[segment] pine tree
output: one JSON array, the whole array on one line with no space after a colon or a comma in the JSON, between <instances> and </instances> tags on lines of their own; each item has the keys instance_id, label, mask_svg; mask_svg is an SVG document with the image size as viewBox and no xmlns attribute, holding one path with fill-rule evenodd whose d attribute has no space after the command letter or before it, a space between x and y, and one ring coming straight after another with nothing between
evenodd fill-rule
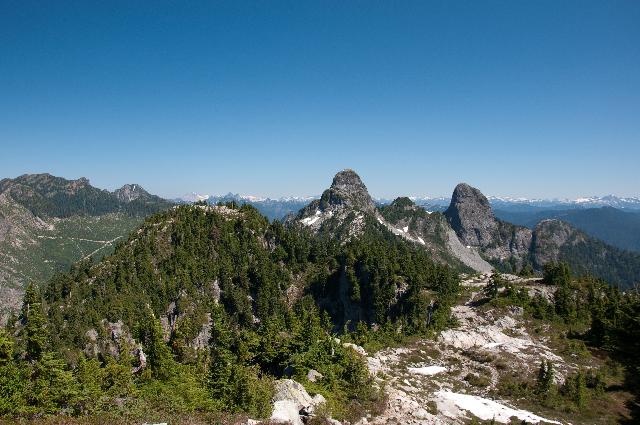
<instances>
[{"instance_id":1,"label":"pine tree","mask_svg":"<svg viewBox=\"0 0 640 425\"><path fill-rule=\"evenodd\" d=\"M581 409L586 405L587 400L588 396L586 384L586 376L582 371L578 371L573 380L573 399L577 407Z\"/></svg>"},{"instance_id":2,"label":"pine tree","mask_svg":"<svg viewBox=\"0 0 640 425\"><path fill-rule=\"evenodd\" d=\"M163 331L159 320L155 318L152 311L149 309L147 318L141 332L141 336L148 365L154 378L162 380L168 379L172 374L174 363L170 349L163 339Z\"/></svg>"},{"instance_id":3,"label":"pine tree","mask_svg":"<svg viewBox=\"0 0 640 425\"><path fill-rule=\"evenodd\" d=\"M211 335L209 344L210 348L209 385L212 398L222 404L222 408L229 407L230 401L230 396L233 390L233 386L232 382L235 359L231 349L232 337L231 332L227 323L224 311L221 306L215 305L211 315Z\"/></svg>"},{"instance_id":4,"label":"pine tree","mask_svg":"<svg viewBox=\"0 0 640 425\"><path fill-rule=\"evenodd\" d=\"M30 284L26 290L22 308L21 319L24 326L23 332L26 348L26 358L32 361L39 360L44 352L47 341L48 334L46 328L46 321L42 311L40 295L33 284Z\"/></svg>"},{"instance_id":5,"label":"pine tree","mask_svg":"<svg viewBox=\"0 0 640 425\"><path fill-rule=\"evenodd\" d=\"M540 366L536 383L536 391L540 398L544 400L548 399L551 395L553 389L555 372L554 373L553 365L550 361L543 359Z\"/></svg>"},{"instance_id":6,"label":"pine tree","mask_svg":"<svg viewBox=\"0 0 640 425\"><path fill-rule=\"evenodd\" d=\"M494 270L489 282L483 290L484 294L493 299L497 299L500 288L504 285L504 279L498 271Z\"/></svg>"},{"instance_id":7,"label":"pine tree","mask_svg":"<svg viewBox=\"0 0 640 425\"><path fill-rule=\"evenodd\" d=\"M5 365L11 361L13 357L13 342L10 337L4 329L0 329L0 367Z\"/></svg>"}]
</instances>

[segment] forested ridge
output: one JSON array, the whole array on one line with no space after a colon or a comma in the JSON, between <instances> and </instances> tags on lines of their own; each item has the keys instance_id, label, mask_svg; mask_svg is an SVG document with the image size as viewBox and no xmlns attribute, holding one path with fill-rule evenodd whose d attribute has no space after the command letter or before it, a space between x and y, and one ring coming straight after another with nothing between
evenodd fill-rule
<instances>
[{"instance_id":1,"label":"forested ridge","mask_svg":"<svg viewBox=\"0 0 640 425\"><path fill-rule=\"evenodd\" d=\"M304 383L307 372L313 368L325 377L312 385L313 391L325 395L334 416L341 417L357 412L380 397L372 387L363 357L335 341L390 341L408 335L425 335L449 325L449 309L458 291L457 271L433 263L425 252L386 231L377 223L368 223L362 236L346 243L330 238L317 237L304 230L270 222L252 207L230 204L213 207L202 205L182 206L154 215L98 265L89 260L77 264L67 273L56 275L44 288L29 286L21 313L12 319L2 337L3 362L1 374L0 414L12 416L29 416L62 412L72 415L125 410L225 412L244 412L257 417L269 416L272 379L291 376Z\"/></svg>"},{"instance_id":2,"label":"forested ridge","mask_svg":"<svg viewBox=\"0 0 640 425\"><path fill-rule=\"evenodd\" d=\"M144 217L167 208L173 204L157 196L151 195L136 185L127 185L122 188L112 192L92 186L86 178L70 180L48 174L26 174L13 179L0 179L0 193L6 193L37 216L42 217L49 217L66 218L77 215L96 216L112 213L123 213L131 216ZM122 199L119 195L126 187L135 187L137 192L135 196L130 199Z\"/></svg>"}]
</instances>

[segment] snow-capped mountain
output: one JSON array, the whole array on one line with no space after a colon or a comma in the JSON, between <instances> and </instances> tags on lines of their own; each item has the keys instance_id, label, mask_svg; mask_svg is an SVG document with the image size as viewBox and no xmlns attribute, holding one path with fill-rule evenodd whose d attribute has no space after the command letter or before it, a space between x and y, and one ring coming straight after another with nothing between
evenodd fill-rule
<instances>
[{"instance_id":1,"label":"snow-capped mountain","mask_svg":"<svg viewBox=\"0 0 640 425\"><path fill-rule=\"evenodd\" d=\"M201 201L205 201L209 199L211 195L206 195L198 194L194 192L191 192L174 199L173 200L174 202L181 203L193 203Z\"/></svg>"},{"instance_id":2,"label":"snow-capped mountain","mask_svg":"<svg viewBox=\"0 0 640 425\"><path fill-rule=\"evenodd\" d=\"M611 207L630 210L640 210L640 198L632 197L620 197L613 195L600 196L582 197L572 199L564 198L544 199L538 198L489 196L487 197L492 207L498 209L508 210L528 208L541 209L565 209ZM409 198L418 205L434 207L433 209L444 208L448 207L450 201L450 197L409 196ZM379 204L389 204L393 200L383 199L374 199Z\"/></svg>"},{"instance_id":3,"label":"snow-capped mountain","mask_svg":"<svg viewBox=\"0 0 640 425\"><path fill-rule=\"evenodd\" d=\"M591 208L595 208L607 206L621 209L640 210L640 198L632 197L620 197L613 195L600 196L582 197L572 199L535 199L507 197L489 197L490 203L497 208L520 206L527 206L552 209Z\"/></svg>"},{"instance_id":4,"label":"snow-capped mountain","mask_svg":"<svg viewBox=\"0 0 640 425\"><path fill-rule=\"evenodd\" d=\"M510 211L536 211L542 209L550 210L598 208L607 206L620 209L640 211L640 198L632 197L620 197L613 195L601 196L582 197L574 199L547 199L516 197L489 196L488 199L492 207L497 210ZM204 195L193 192L172 200L178 203L191 203L201 201L206 201L211 204L216 204L220 202L227 202L246 203L254 206L270 218L283 219L288 213L294 213L313 200L321 198L317 196L292 196L273 198L251 195L244 195L230 192L224 195ZM408 196L416 205L424 207L431 211L443 211L449 206L451 198L446 196L433 197L427 196ZM390 205L394 199L386 198L372 198L377 205Z\"/></svg>"}]
</instances>

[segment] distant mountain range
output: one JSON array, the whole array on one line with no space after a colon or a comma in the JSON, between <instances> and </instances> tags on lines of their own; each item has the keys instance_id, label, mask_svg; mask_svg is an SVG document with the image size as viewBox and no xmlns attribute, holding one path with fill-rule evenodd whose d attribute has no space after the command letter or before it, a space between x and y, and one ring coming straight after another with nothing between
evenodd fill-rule
<instances>
[{"instance_id":1,"label":"distant mountain range","mask_svg":"<svg viewBox=\"0 0 640 425\"><path fill-rule=\"evenodd\" d=\"M596 196L571 199L537 199L489 196L487 198L494 209L505 212L537 212L549 210L590 209L588 208L610 207L630 211L640 212L640 198L630 197L618 197L613 195L601 196ZM205 195L194 193L186 194L171 201L178 203L191 203L201 201L206 201L214 206L219 202L226 202L233 201L237 203L247 203L253 205L270 219L282 219L288 214L297 212L304 205L320 196L310 196L271 198L249 195L242 195L229 192L225 195ZM443 211L450 205L451 197L408 196L408 198L417 205L433 211ZM386 205L392 203L394 199L384 198L372 198L376 205Z\"/></svg>"},{"instance_id":2,"label":"distant mountain range","mask_svg":"<svg viewBox=\"0 0 640 425\"><path fill-rule=\"evenodd\" d=\"M595 208L556 210L552 209L516 210L508 210L496 209L495 213L500 219L531 228L534 228L541 220L554 219L561 220L569 223L588 234L619 248L640 252L640 211L628 209L622 210L608 206Z\"/></svg>"},{"instance_id":3,"label":"distant mountain range","mask_svg":"<svg viewBox=\"0 0 640 425\"><path fill-rule=\"evenodd\" d=\"M395 235L426 250L437 261L455 266L484 272L496 267L514 273L528 263L539 269L546 261L567 260L576 271L593 273L615 283L629 285L638 281L640 259L639 255L617 249L640 250L640 200L633 198L606 197L548 201L505 198L487 198L474 188L464 185L457 187L452 198L432 198L424 197L398 198L393 201L372 198L357 174L349 169L335 176L332 186L320 196L271 199L230 193L217 196L190 194L175 200L166 200L148 193L138 184L128 184L112 192L92 186L86 178L70 180L48 174L33 174L0 181L0 313L17 308L25 285L30 282L43 283L58 271L66 270L75 262L92 256L99 258L112 252L115 245L139 225L147 216L170 208L176 204L204 201L213 205L220 203L250 204L270 220L277 219L322 233L329 237L350 239L358 236L363 229L386 232L384 237ZM604 204L606 208L587 208Z\"/></svg>"}]
</instances>

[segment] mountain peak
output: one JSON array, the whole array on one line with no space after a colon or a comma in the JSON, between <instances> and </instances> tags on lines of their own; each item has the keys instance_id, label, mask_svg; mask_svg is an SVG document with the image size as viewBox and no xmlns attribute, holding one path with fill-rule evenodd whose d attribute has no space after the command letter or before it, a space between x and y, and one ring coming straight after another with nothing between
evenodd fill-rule
<instances>
[{"instance_id":1,"label":"mountain peak","mask_svg":"<svg viewBox=\"0 0 640 425\"><path fill-rule=\"evenodd\" d=\"M471 205L492 213L490 204L487 198L480 190L465 183L459 183L455 188L452 197L450 206Z\"/></svg>"},{"instance_id":2,"label":"mountain peak","mask_svg":"<svg viewBox=\"0 0 640 425\"><path fill-rule=\"evenodd\" d=\"M455 187L452 197L450 205L445 212L447 219L460 238L466 245L475 246L482 246L492 240L498 226L498 224L488 200L481 191L465 183L460 183Z\"/></svg>"},{"instance_id":3,"label":"mountain peak","mask_svg":"<svg viewBox=\"0 0 640 425\"><path fill-rule=\"evenodd\" d=\"M328 224L331 229L350 221L348 237L357 234L362 230L364 214L377 214L375 203L369 194L366 187L357 173L350 169L346 169L339 172L334 176L331 186L324 191L320 199L316 199L299 211L295 218L300 223L317 231Z\"/></svg>"},{"instance_id":4,"label":"mountain peak","mask_svg":"<svg viewBox=\"0 0 640 425\"><path fill-rule=\"evenodd\" d=\"M364 185L360 177L354 170L350 169L344 169L336 174L333 179L331 187L334 188L353 185L358 185L364 187Z\"/></svg>"},{"instance_id":5,"label":"mountain peak","mask_svg":"<svg viewBox=\"0 0 640 425\"><path fill-rule=\"evenodd\" d=\"M375 210L375 205L366 187L357 173L349 168L339 172L334 176L331 187L323 193L321 200L322 206L329 206L346 205L360 210L371 211Z\"/></svg>"},{"instance_id":6,"label":"mountain peak","mask_svg":"<svg viewBox=\"0 0 640 425\"><path fill-rule=\"evenodd\" d=\"M117 199L123 202L130 202L141 198L144 199L149 198L151 195L144 189L140 185L136 184L126 184L113 192Z\"/></svg>"}]
</instances>

